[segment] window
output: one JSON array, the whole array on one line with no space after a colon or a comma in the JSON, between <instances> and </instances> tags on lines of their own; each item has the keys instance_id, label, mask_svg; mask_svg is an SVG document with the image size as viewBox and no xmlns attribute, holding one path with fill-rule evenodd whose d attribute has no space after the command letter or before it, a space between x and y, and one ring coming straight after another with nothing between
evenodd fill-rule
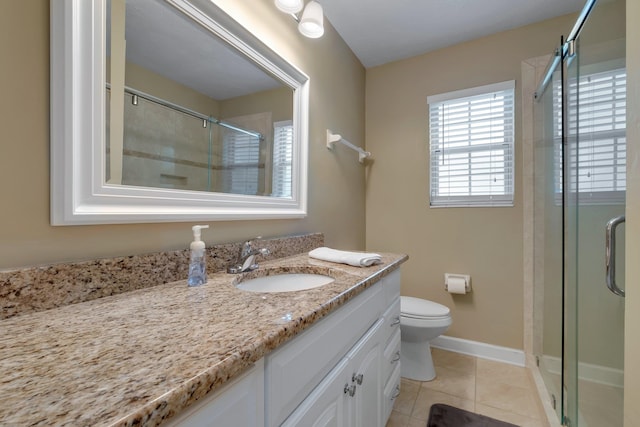
<instances>
[{"instance_id":1,"label":"window","mask_svg":"<svg viewBox=\"0 0 640 427\"><path fill-rule=\"evenodd\" d=\"M626 72L624 68L583 75L578 79L569 80L568 131L570 146L570 196L578 195L580 204L611 204L624 203L626 186ZM554 100L553 113L555 118L554 137L555 179L556 203L562 203L562 98L560 81L554 87Z\"/></svg>"},{"instance_id":2,"label":"window","mask_svg":"<svg viewBox=\"0 0 640 427\"><path fill-rule=\"evenodd\" d=\"M255 195L258 193L260 148L260 138L246 133L232 130L225 130L223 138L222 163L223 167L223 176L225 192L239 194Z\"/></svg>"},{"instance_id":3,"label":"window","mask_svg":"<svg viewBox=\"0 0 640 427\"><path fill-rule=\"evenodd\" d=\"M514 170L514 95L515 81L500 83L428 97L430 137L430 206L435 207L478 206L513 206Z\"/></svg>"},{"instance_id":4,"label":"window","mask_svg":"<svg viewBox=\"0 0 640 427\"><path fill-rule=\"evenodd\" d=\"M272 196L279 197L286 197L290 198L292 195L292 168L293 146L293 125L291 120L288 121L274 122L273 164L272 183Z\"/></svg>"}]
</instances>

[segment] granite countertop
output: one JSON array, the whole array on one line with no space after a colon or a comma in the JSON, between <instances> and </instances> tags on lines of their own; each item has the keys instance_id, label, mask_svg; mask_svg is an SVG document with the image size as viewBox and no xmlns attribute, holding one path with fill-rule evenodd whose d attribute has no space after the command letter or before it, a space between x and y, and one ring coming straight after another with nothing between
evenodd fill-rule
<instances>
[{"instance_id":1,"label":"granite countertop","mask_svg":"<svg viewBox=\"0 0 640 427\"><path fill-rule=\"evenodd\" d=\"M362 268L310 259L306 253L262 263L257 272L234 275L223 273L210 274L207 285L189 288L183 280L0 321L0 425L29 425L154 426L178 413L210 391L218 388L267 354L395 269L408 258L404 255L382 254L383 264ZM245 292L235 288L234 284L246 276L262 275L268 272L314 272L333 276L336 281L323 287L297 292L272 294Z\"/></svg>"}]
</instances>

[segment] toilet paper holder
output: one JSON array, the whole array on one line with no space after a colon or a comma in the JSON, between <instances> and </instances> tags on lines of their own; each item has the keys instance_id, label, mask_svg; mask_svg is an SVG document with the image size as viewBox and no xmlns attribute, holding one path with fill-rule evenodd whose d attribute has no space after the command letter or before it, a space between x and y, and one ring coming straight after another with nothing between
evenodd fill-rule
<instances>
[{"instance_id":1,"label":"toilet paper holder","mask_svg":"<svg viewBox=\"0 0 640 427\"><path fill-rule=\"evenodd\" d=\"M446 273L444 274L445 286L445 291L455 293L460 293L459 290L450 289L449 286L455 284L459 284L462 280L464 283L464 293L468 293L471 292L471 280L470 275L458 274Z\"/></svg>"}]
</instances>

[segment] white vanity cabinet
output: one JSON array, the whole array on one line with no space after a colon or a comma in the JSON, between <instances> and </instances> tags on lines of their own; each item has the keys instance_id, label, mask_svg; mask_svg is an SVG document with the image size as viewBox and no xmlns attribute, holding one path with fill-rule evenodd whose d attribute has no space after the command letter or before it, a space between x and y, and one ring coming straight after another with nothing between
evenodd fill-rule
<instances>
[{"instance_id":1,"label":"white vanity cabinet","mask_svg":"<svg viewBox=\"0 0 640 427\"><path fill-rule=\"evenodd\" d=\"M280 426L352 426L372 427L385 425L399 386L399 360L395 360L396 339L399 335L399 317L400 273L398 269L359 295L293 340L266 357L265 368L265 396L266 424L271 427ZM386 387L392 387L393 392L387 394Z\"/></svg>"},{"instance_id":2,"label":"white vanity cabinet","mask_svg":"<svg viewBox=\"0 0 640 427\"><path fill-rule=\"evenodd\" d=\"M394 401L399 393L400 375L399 351L400 347L400 271L396 270L293 339L259 361L248 371L213 395L194 405L176 418L168 422L169 426L192 427L224 426L243 427L321 427L325 426L344 427L383 427L389 418Z\"/></svg>"},{"instance_id":3,"label":"white vanity cabinet","mask_svg":"<svg viewBox=\"0 0 640 427\"><path fill-rule=\"evenodd\" d=\"M167 425L173 427L218 427L222 426L245 427L264 427L264 359L260 359L253 367L212 395L205 397L202 401L195 404L172 420L168 421Z\"/></svg>"}]
</instances>

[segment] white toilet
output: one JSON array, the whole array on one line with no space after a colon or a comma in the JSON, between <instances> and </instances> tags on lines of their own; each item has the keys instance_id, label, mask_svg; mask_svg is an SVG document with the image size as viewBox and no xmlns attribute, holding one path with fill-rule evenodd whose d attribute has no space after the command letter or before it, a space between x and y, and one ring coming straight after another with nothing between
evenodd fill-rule
<instances>
[{"instance_id":1,"label":"white toilet","mask_svg":"<svg viewBox=\"0 0 640 427\"><path fill-rule=\"evenodd\" d=\"M401 376L410 379L422 381L432 381L436 376L430 349L430 341L445 332L452 322L449 307L430 301L413 297L401 296L401 316L400 320L401 336Z\"/></svg>"}]
</instances>

